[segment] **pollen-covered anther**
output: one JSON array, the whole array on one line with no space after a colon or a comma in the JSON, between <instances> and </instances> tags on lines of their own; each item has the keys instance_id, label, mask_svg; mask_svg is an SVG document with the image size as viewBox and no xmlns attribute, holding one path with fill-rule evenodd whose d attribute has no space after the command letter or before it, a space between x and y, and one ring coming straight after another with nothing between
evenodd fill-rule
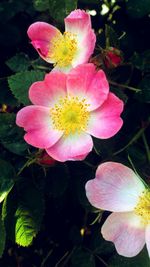
<instances>
[{"instance_id":1,"label":"pollen-covered anther","mask_svg":"<svg viewBox=\"0 0 150 267\"><path fill-rule=\"evenodd\" d=\"M63 33L65 34L56 36L52 39L51 43L50 52L49 50L48 57L49 57L56 63L54 64L59 66L57 67L64 67L69 65L72 61L76 54L77 50L77 35L69 32L65 32Z\"/></svg>"},{"instance_id":2,"label":"pollen-covered anther","mask_svg":"<svg viewBox=\"0 0 150 267\"><path fill-rule=\"evenodd\" d=\"M85 99L81 99L81 100L77 97L67 97L59 99L58 103L50 110L50 114L54 128L58 130L63 131L65 135L73 134L75 133L79 133L86 130L88 124L89 116L88 108L89 104L87 104Z\"/></svg>"},{"instance_id":3,"label":"pollen-covered anther","mask_svg":"<svg viewBox=\"0 0 150 267\"><path fill-rule=\"evenodd\" d=\"M143 223L147 225L148 224L150 224L150 190L148 189L146 189L139 198L138 204L136 205L135 209L135 213L140 216Z\"/></svg>"}]
</instances>

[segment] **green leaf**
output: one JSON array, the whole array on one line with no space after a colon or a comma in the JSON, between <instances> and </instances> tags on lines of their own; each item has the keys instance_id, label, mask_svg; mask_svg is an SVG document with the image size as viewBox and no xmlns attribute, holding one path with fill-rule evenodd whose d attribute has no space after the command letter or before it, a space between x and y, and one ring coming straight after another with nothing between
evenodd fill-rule
<instances>
[{"instance_id":1,"label":"green leaf","mask_svg":"<svg viewBox=\"0 0 150 267\"><path fill-rule=\"evenodd\" d=\"M34 221L32 213L26 208L21 206L17 209L16 214L16 230L15 228L16 243L20 245L25 247L31 245L32 242L34 237L36 236L37 232L35 221Z\"/></svg>"},{"instance_id":2,"label":"green leaf","mask_svg":"<svg viewBox=\"0 0 150 267\"><path fill-rule=\"evenodd\" d=\"M2 219L0 215L0 257L1 257L5 248L6 234L3 220Z\"/></svg>"},{"instance_id":3,"label":"green leaf","mask_svg":"<svg viewBox=\"0 0 150 267\"><path fill-rule=\"evenodd\" d=\"M17 126L15 122L16 117L15 114L11 113L12 114L6 113L2 113L4 114L0 114L0 126L1 124L0 131L0 140L3 146L13 153L21 155L26 153L25 152L28 148L28 146L24 140L23 137L24 133L23 129L22 129L18 127Z\"/></svg>"},{"instance_id":4,"label":"green leaf","mask_svg":"<svg viewBox=\"0 0 150 267\"><path fill-rule=\"evenodd\" d=\"M0 174L0 202L2 202L8 194L12 188L14 184L13 178L14 178L15 173L14 169L12 165L6 161L0 159L0 171L1 169Z\"/></svg>"},{"instance_id":5,"label":"green leaf","mask_svg":"<svg viewBox=\"0 0 150 267\"><path fill-rule=\"evenodd\" d=\"M149 267L150 265L150 263L148 255L146 250L143 250L142 252L135 257L132 258L128 258L117 255L114 256L110 259L109 264L108 266L111 267L136 267L134 266L139 267Z\"/></svg>"},{"instance_id":6,"label":"green leaf","mask_svg":"<svg viewBox=\"0 0 150 267\"><path fill-rule=\"evenodd\" d=\"M49 0L34 0L33 4L35 9L40 12L41 12L45 11L49 9Z\"/></svg>"},{"instance_id":7,"label":"green leaf","mask_svg":"<svg viewBox=\"0 0 150 267\"><path fill-rule=\"evenodd\" d=\"M141 102L145 102L150 103L150 76L144 76L146 77L142 80L138 86L141 90L141 92L139 92L139 93L135 95L136 99L137 99Z\"/></svg>"},{"instance_id":8,"label":"green leaf","mask_svg":"<svg viewBox=\"0 0 150 267\"><path fill-rule=\"evenodd\" d=\"M18 244L22 246L28 246L32 244L33 239L37 234L40 229L41 223L43 218L44 210L44 204L43 195L42 191L35 187L35 185L31 179L31 176L30 178L27 182L27 179L21 180L19 184L18 185L19 202L19 206L16 212L16 228L15 232L16 238L15 237L17 244Z\"/></svg>"},{"instance_id":9,"label":"green leaf","mask_svg":"<svg viewBox=\"0 0 150 267\"><path fill-rule=\"evenodd\" d=\"M61 0L63 1L57 0L49 0L50 9L49 10L51 16L57 21L63 23L64 19L70 12L76 8L77 8L77 0Z\"/></svg>"},{"instance_id":10,"label":"green leaf","mask_svg":"<svg viewBox=\"0 0 150 267\"><path fill-rule=\"evenodd\" d=\"M20 54L17 54L8 60L7 59L6 64L12 71L17 72L24 71L28 70L28 68L30 65L30 61L28 55L27 55L23 53L18 53Z\"/></svg>"},{"instance_id":11,"label":"green leaf","mask_svg":"<svg viewBox=\"0 0 150 267\"><path fill-rule=\"evenodd\" d=\"M103 256L104 255L112 255L112 254L115 250L115 248L112 242L109 242L105 241L100 233L100 226L98 225L97 227L95 226L91 234L91 237L90 248L93 252L94 254L98 254Z\"/></svg>"},{"instance_id":12,"label":"green leaf","mask_svg":"<svg viewBox=\"0 0 150 267\"><path fill-rule=\"evenodd\" d=\"M77 248L74 252L71 259L71 267L78 267L76 266L85 267L95 267L95 260L93 254L88 251L87 251L82 248Z\"/></svg>"},{"instance_id":13,"label":"green leaf","mask_svg":"<svg viewBox=\"0 0 150 267\"><path fill-rule=\"evenodd\" d=\"M126 0L127 13L130 14L128 15L134 18L140 18L148 14L149 14L150 10L150 4L149 0Z\"/></svg>"},{"instance_id":14,"label":"green leaf","mask_svg":"<svg viewBox=\"0 0 150 267\"><path fill-rule=\"evenodd\" d=\"M147 50L143 52L144 53L139 54L135 52L131 59L131 61L134 66L135 67L141 70L142 71L149 71L150 69L150 50Z\"/></svg>"},{"instance_id":15,"label":"green leaf","mask_svg":"<svg viewBox=\"0 0 150 267\"><path fill-rule=\"evenodd\" d=\"M17 99L19 102L25 105L31 104L30 103L28 96L28 92L29 88L34 82L39 81L44 79L45 72L41 71L37 71L31 70L33 71L27 71L18 73L9 77L8 79L8 83L11 90L13 94Z\"/></svg>"}]
</instances>

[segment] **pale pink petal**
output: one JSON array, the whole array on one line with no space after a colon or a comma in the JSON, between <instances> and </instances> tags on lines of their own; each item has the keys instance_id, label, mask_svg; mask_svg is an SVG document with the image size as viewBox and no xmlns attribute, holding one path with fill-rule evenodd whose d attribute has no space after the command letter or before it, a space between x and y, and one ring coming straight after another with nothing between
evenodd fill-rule
<instances>
[{"instance_id":1,"label":"pale pink petal","mask_svg":"<svg viewBox=\"0 0 150 267\"><path fill-rule=\"evenodd\" d=\"M29 90L29 97L32 103L36 105L40 105L50 107L56 103L59 99L66 96L66 90L67 92L66 85L66 76L64 73L58 72L50 72L50 73L46 75L44 81L39 81L32 84Z\"/></svg>"},{"instance_id":2,"label":"pale pink petal","mask_svg":"<svg viewBox=\"0 0 150 267\"><path fill-rule=\"evenodd\" d=\"M148 226L147 224L145 237L146 243L146 245L148 252L150 258L150 222Z\"/></svg>"},{"instance_id":3,"label":"pale pink petal","mask_svg":"<svg viewBox=\"0 0 150 267\"><path fill-rule=\"evenodd\" d=\"M116 249L118 253L119 254L126 257L133 257L137 255L143 248L145 244L145 226L141 224L141 219L133 213L131 212L127 212L129 213L112 213L106 220L102 227L101 231L104 238L108 241L112 241L115 245Z\"/></svg>"},{"instance_id":4,"label":"pale pink petal","mask_svg":"<svg viewBox=\"0 0 150 267\"><path fill-rule=\"evenodd\" d=\"M27 143L39 148L47 148L55 144L62 135L61 131L54 130L53 127L50 117L50 113L48 108L47 107L37 106L27 106L22 109L17 113L16 122L17 125L24 128L25 132L26 130L27 132L24 137Z\"/></svg>"},{"instance_id":5,"label":"pale pink petal","mask_svg":"<svg viewBox=\"0 0 150 267\"><path fill-rule=\"evenodd\" d=\"M96 40L96 36L93 30L89 30L83 39L78 37L78 51L75 56L72 62L72 67L76 67L77 65L87 63L91 55L93 54L95 46Z\"/></svg>"},{"instance_id":6,"label":"pale pink petal","mask_svg":"<svg viewBox=\"0 0 150 267\"><path fill-rule=\"evenodd\" d=\"M70 15L65 18L65 30L74 34L75 34L75 38L76 36L78 50L72 62L72 66L75 67L80 64L87 63L94 50L96 41L96 36L94 32L91 27L91 20L90 15L83 10L76 10L72 12L71 11Z\"/></svg>"},{"instance_id":7,"label":"pale pink petal","mask_svg":"<svg viewBox=\"0 0 150 267\"><path fill-rule=\"evenodd\" d=\"M43 22L36 22L32 24L31 25L28 30L27 33L30 39L32 44L42 58L48 62L53 63L53 62L49 57L48 55L51 44L51 40L55 37L57 36L61 36L61 34L59 30L55 27L47 23Z\"/></svg>"},{"instance_id":8,"label":"pale pink petal","mask_svg":"<svg viewBox=\"0 0 150 267\"><path fill-rule=\"evenodd\" d=\"M90 113L90 118L88 124L88 126L86 132L95 137L103 139L109 138L113 136L119 131L122 126L123 122L121 118L120 117L121 112L123 111L123 107L124 105L122 101L112 93L109 93L108 97L101 107L94 111Z\"/></svg>"},{"instance_id":9,"label":"pale pink petal","mask_svg":"<svg viewBox=\"0 0 150 267\"><path fill-rule=\"evenodd\" d=\"M103 71L102 70L96 71L94 64L90 63L86 64L84 64L80 65L73 69L72 69L68 75L67 82L67 90L69 95L78 96L81 98L85 98L86 99L86 103L89 104L88 111L98 108L106 99L108 95L109 90L109 86L105 75Z\"/></svg>"},{"instance_id":10,"label":"pale pink petal","mask_svg":"<svg viewBox=\"0 0 150 267\"><path fill-rule=\"evenodd\" d=\"M92 138L88 135L84 133L80 133L82 134L76 134L72 135L64 136L53 146L49 148L46 150L49 155L55 159L62 162L69 160L83 160L92 149L93 145Z\"/></svg>"},{"instance_id":11,"label":"pale pink petal","mask_svg":"<svg viewBox=\"0 0 150 267\"><path fill-rule=\"evenodd\" d=\"M91 20L90 15L83 10L78 10L80 9L72 11L72 12L66 17L64 21L65 21L65 31L70 32L74 34L80 34L84 35L87 31L87 30L91 28Z\"/></svg>"},{"instance_id":12,"label":"pale pink petal","mask_svg":"<svg viewBox=\"0 0 150 267\"><path fill-rule=\"evenodd\" d=\"M96 178L87 182L86 185L86 194L88 199L91 204L97 208L110 211L115 211L119 212L126 211L132 211L138 203L139 197L145 189L145 186L132 170L122 164L113 162L107 162L100 165L99 166L96 172Z\"/></svg>"}]
</instances>

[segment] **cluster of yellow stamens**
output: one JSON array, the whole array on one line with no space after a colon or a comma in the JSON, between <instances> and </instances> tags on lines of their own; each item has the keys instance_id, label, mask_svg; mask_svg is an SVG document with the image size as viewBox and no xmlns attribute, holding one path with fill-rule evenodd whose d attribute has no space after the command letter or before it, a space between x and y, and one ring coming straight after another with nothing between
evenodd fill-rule
<instances>
[{"instance_id":1,"label":"cluster of yellow stamens","mask_svg":"<svg viewBox=\"0 0 150 267\"><path fill-rule=\"evenodd\" d=\"M88 124L89 116L88 108L89 104L86 103L86 99L81 99L81 100L77 97L66 97L64 98L60 98L53 108L51 108L50 113L54 129L56 129L64 132L65 136L66 135L77 133L81 133L81 132L86 130Z\"/></svg>"},{"instance_id":2,"label":"cluster of yellow stamens","mask_svg":"<svg viewBox=\"0 0 150 267\"><path fill-rule=\"evenodd\" d=\"M76 34L73 34L69 32L64 32L64 33L62 36L61 34L56 36L52 39L51 44L50 50L48 54L48 58L49 57L55 62L54 64L60 67L64 67L70 65L77 51L77 39Z\"/></svg>"},{"instance_id":3,"label":"cluster of yellow stamens","mask_svg":"<svg viewBox=\"0 0 150 267\"><path fill-rule=\"evenodd\" d=\"M142 223L147 224L145 225L150 224L150 189L145 189L145 190L139 198L139 200L137 206L135 208L135 213L140 216L141 216Z\"/></svg>"}]
</instances>

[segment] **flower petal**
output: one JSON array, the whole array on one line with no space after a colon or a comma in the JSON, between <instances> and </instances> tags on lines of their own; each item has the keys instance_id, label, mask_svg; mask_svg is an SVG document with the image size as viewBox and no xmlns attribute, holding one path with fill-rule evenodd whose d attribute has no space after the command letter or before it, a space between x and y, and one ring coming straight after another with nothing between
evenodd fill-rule
<instances>
[{"instance_id":1,"label":"flower petal","mask_svg":"<svg viewBox=\"0 0 150 267\"><path fill-rule=\"evenodd\" d=\"M93 54L95 46L96 41L96 37L94 31L90 29L85 36L84 39L78 38L78 51L74 58L72 62L72 67L76 67L77 65L87 63L91 55ZM84 50L83 48L84 46Z\"/></svg>"},{"instance_id":2,"label":"flower petal","mask_svg":"<svg viewBox=\"0 0 150 267\"><path fill-rule=\"evenodd\" d=\"M138 202L139 197L145 189L145 186L132 170L122 164L113 162L107 162L100 165L99 166L96 172L96 178L87 182L86 185L86 194L88 199L91 204L97 208L104 209L104 210L120 212L123 211L132 211Z\"/></svg>"},{"instance_id":3,"label":"flower petal","mask_svg":"<svg viewBox=\"0 0 150 267\"><path fill-rule=\"evenodd\" d=\"M119 131L122 126L123 122L120 116L124 106L122 101L112 93L109 93L108 97L101 107L94 111L90 113L90 118L86 132L98 138L104 139L109 138L113 136Z\"/></svg>"},{"instance_id":4,"label":"flower petal","mask_svg":"<svg viewBox=\"0 0 150 267\"><path fill-rule=\"evenodd\" d=\"M87 31L87 30L91 28L91 20L90 15L83 10L78 9L73 11L65 18L65 31L70 32L74 34L81 34L82 37Z\"/></svg>"},{"instance_id":5,"label":"flower petal","mask_svg":"<svg viewBox=\"0 0 150 267\"><path fill-rule=\"evenodd\" d=\"M46 75L44 81L39 81L32 84L29 90L29 97L32 103L36 105L41 105L49 107L51 107L59 98L64 97L65 97L66 93L66 76L64 73L58 72L50 72L50 73Z\"/></svg>"},{"instance_id":6,"label":"flower petal","mask_svg":"<svg viewBox=\"0 0 150 267\"><path fill-rule=\"evenodd\" d=\"M145 244L145 229L144 225L141 224L140 218L133 213L131 212L127 212L129 213L112 213L106 220L102 227L101 231L104 238L105 239L114 243L117 251L120 255L127 257L132 257L137 255L143 248Z\"/></svg>"},{"instance_id":7,"label":"flower petal","mask_svg":"<svg viewBox=\"0 0 150 267\"><path fill-rule=\"evenodd\" d=\"M76 134L67 136L63 136L55 145L51 147L46 150L49 155L55 159L62 162L69 160L83 160L92 149L93 145L92 138L88 135L84 133L80 133L82 134Z\"/></svg>"},{"instance_id":8,"label":"flower petal","mask_svg":"<svg viewBox=\"0 0 150 267\"><path fill-rule=\"evenodd\" d=\"M27 32L28 35L31 40L31 42L34 47L42 58L48 62L51 63L53 63L53 61L49 58L48 53L50 48L51 42L52 39L57 36L61 36L62 35L59 30L55 27L47 23L43 22L36 22L32 24L31 24Z\"/></svg>"},{"instance_id":9,"label":"flower petal","mask_svg":"<svg viewBox=\"0 0 150 267\"><path fill-rule=\"evenodd\" d=\"M77 40L78 46L78 51L75 57L72 62L72 66L75 67L79 64L87 63L94 50L96 41L96 36L94 32L91 27L91 20L90 15L83 10L76 10L72 12L65 18L65 31L75 34Z\"/></svg>"},{"instance_id":10,"label":"flower petal","mask_svg":"<svg viewBox=\"0 0 150 267\"><path fill-rule=\"evenodd\" d=\"M150 223L148 226L147 224L146 231L146 236L145 234L146 244L149 256L150 258Z\"/></svg>"},{"instance_id":11,"label":"flower petal","mask_svg":"<svg viewBox=\"0 0 150 267\"><path fill-rule=\"evenodd\" d=\"M47 148L55 144L62 135L62 132L53 129L51 120L50 119L49 109L45 107L39 106L27 106L19 111L17 114L16 123L18 126L23 127L26 132L27 130L27 132L24 137L25 141L30 144L36 147L41 148Z\"/></svg>"},{"instance_id":12,"label":"flower petal","mask_svg":"<svg viewBox=\"0 0 150 267\"><path fill-rule=\"evenodd\" d=\"M94 64L93 64L87 63L89 64L83 64L76 67L76 68L72 69L68 75L67 82L67 90L69 95L79 96L81 98L85 98L87 103L89 105L88 111L98 108L105 101L108 95L109 90L109 86L105 75L103 71L101 69L97 72L96 72Z\"/></svg>"}]
</instances>

